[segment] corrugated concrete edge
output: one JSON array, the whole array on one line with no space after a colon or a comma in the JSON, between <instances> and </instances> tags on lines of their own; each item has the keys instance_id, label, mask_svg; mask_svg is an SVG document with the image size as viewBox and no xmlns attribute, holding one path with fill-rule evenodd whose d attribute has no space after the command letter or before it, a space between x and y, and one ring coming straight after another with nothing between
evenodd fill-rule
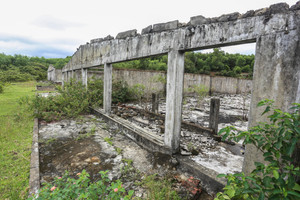
<instances>
[{"instance_id":1,"label":"corrugated concrete edge","mask_svg":"<svg viewBox=\"0 0 300 200\"><path fill-rule=\"evenodd\" d=\"M37 194L39 189L40 189L40 185L39 158L39 152L38 133L39 133L38 120L36 117L34 120L33 132L32 145L31 159L30 164L30 170L29 189L29 197L32 197L33 195Z\"/></svg>"}]
</instances>

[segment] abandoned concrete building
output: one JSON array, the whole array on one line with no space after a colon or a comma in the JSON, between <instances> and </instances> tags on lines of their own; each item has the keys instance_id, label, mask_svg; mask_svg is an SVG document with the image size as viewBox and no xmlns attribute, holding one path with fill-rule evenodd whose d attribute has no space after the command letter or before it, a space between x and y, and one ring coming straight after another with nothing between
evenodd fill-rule
<instances>
[{"instance_id":1,"label":"abandoned concrete building","mask_svg":"<svg viewBox=\"0 0 300 200\"><path fill-rule=\"evenodd\" d=\"M104 66L104 91L103 110L99 110L99 114L104 118L122 126L128 136L144 146L147 150L171 154L179 152L182 121L182 108L184 83L184 64L184 52L199 50L250 43L256 43L253 82L234 80L236 85L235 90L251 91L251 101L248 127L254 126L259 122L268 120L263 116L261 116L262 110L256 107L257 103L264 99L275 99L275 105L283 110L288 111L290 105L295 102L300 103L300 2L291 7L285 3L276 4L269 7L255 11L251 10L244 14L235 13L223 15L215 18L206 18L200 15L190 18L189 23L181 23L177 20L148 26L139 33L135 29L119 33L115 38L110 35L104 38L94 39L78 48L67 65L62 70L61 80L63 84L73 78L81 79L83 84L87 85L88 75L88 70L95 67ZM168 54L168 67L166 77L166 106L164 134L163 140L145 131L141 128L133 130L126 120L112 115L112 64L127 61L159 55ZM254 166L253 161L262 161L262 155L254 146L246 146L243 167L244 173L250 173ZM211 81L209 76L198 76L198 83L205 83L209 85ZM48 75L48 79L55 80L52 75ZM217 90L223 84L214 86Z\"/></svg>"}]
</instances>

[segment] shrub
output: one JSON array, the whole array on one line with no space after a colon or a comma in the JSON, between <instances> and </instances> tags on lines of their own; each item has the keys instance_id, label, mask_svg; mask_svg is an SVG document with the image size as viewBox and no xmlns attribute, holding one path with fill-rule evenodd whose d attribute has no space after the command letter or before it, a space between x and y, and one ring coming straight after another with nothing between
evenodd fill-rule
<instances>
[{"instance_id":1,"label":"shrub","mask_svg":"<svg viewBox=\"0 0 300 200\"><path fill-rule=\"evenodd\" d=\"M126 82L122 80L113 80L112 91L112 103L117 103L126 102L132 99L131 96L132 96L128 85L127 82Z\"/></svg>"},{"instance_id":2,"label":"shrub","mask_svg":"<svg viewBox=\"0 0 300 200\"><path fill-rule=\"evenodd\" d=\"M87 113L90 111L89 106L101 106L103 101L103 81L99 79L89 81L88 86L88 91L86 88L81 82L77 82L73 80L65 84L64 89L60 87L57 88L58 94L54 96L50 96L46 98L39 96L35 96L31 101L23 102L23 104L30 104L30 109L36 109L35 117L48 121L59 120L63 118L69 118L76 117L81 114ZM128 86L125 82L121 81L113 81L112 102L114 103L125 102L131 99L131 94L130 90Z\"/></svg>"},{"instance_id":3,"label":"shrub","mask_svg":"<svg viewBox=\"0 0 300 200\"><path fill-rule=\"evenodd\" d=\"M192 87L187 89L189 90L187 91L194 93L196 93L197 97L197 106L201 106L200 105L204 98L208 95L209 91L209 90L205 85L199 84L201 85L192 85Z\"/></svg>"},{"instance_id":4,"label":"shrub","mask_svg":"<svg viewBox=\"0 0 300 200\"><path fill-rule=\"evenodd\" d=\"M0 93L3 93L4 89L4 84L0 82Z\"/></svg>"},{"instance_id":5,"label":"shrub","mask_svg":"<svg viewBox=\"0 0 300 200\"><path fill-rule=\"evenodd\" d=\"M263 114L268 113L273 110L272 114L268 116L270 123L261 123L257 126L252 127L247 131L238 131L233 127L228 127L220 130L219 134L224 134L222 139L228 139L237 142L244 138L243 144L252 144L263 153L263 157L267 164L255 162L256 167L248 177L243 173L224 175L219 175L219 177L226 177L228 181L223 193L218 193L215 200L232 199L300 199L300 187L295 178L300 176L300 167L293 164L299 165L299 163L293 163L293 153L300 138L300 117L299 113L300 109L300 104L295 104L291 109L295 111L291 114L274 108L272 100L264 100L259 103L258 106L267 106Z\"/></svg>"},{"instance_id":6,"label":"shrub","mask_svg":"<svg viewBox=\"0 0 300 200\"><path fill-rule=\"evenodd\" d=\"M84 169L82 172L77 174L79 179L70 178L67 171L62 177L55 178L55 181L52 183L46 183L39 191L38 195L29 199L47 199L51 200L60 199L102 199L117 200L122 199L126 200L131 199L134 191L129 191L128 194L122 186L122 182L120 180L114 181L110 181L107 175L108 171L104 171L98 172L101 174L101 178L98 182L92 183L90 182L89 175Z\"/></svg>"}]
</instances>

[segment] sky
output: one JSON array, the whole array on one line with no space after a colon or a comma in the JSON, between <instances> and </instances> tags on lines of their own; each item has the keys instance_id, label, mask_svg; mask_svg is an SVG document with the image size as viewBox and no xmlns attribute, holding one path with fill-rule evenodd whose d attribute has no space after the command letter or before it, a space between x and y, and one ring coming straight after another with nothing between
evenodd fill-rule
<instances>
[{"instance_id":1,"label":"sky","mask_svg":"<svg viewBox=\"0 0 300 200\"><path fill-rule=\"evenodd\" d=\"M238 12L242 14L250 10L254 10L266 7L276 3L285 2L291 6L295 4L297 0L280 1L276 0L204 0L149 0L147 1L141 0L52 0L9 0L1 2L0 23L0 52L9 55L17 54L50 58L63 58L67 56L71 56L81 44L84 44L92 39L105 37L109 35L115 36L120 32L133 29L137 29L138 33L144 28L150 25L176 20L182 23L187 23L192 16L202 15L206 17L217 17L223 14ZM247 45L222 48L225 52L234 53L250 54L255 52L255 44L247 44Z\"/></svg>"}]
</instances>

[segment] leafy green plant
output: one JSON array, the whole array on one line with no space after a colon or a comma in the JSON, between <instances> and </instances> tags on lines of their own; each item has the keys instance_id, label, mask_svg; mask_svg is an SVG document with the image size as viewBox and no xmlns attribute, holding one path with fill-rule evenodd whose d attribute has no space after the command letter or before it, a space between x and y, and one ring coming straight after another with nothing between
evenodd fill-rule
<instances>
[{"instance_id":1,"label":"leafy green plant","mask_svg":"<svg viewBox=\"0 0 300 200\"><path fill-rule=\"evenodd\" d=\"M256 167L248 177L243 173L225 175L223 174L219 175L219 177L226 177L228 181L223 193L218 193L215 200L232 199L293 199L300 199L300 187L295 178L300 176L300 169L298 165L300 163L293 163L293 154L300 138L300 104L296 103L294 105L291 109L293 113L288 113L275 108L272 100L265 100L258 103L258 106L267 106L262 114L263 115L272 112L268 117L270 121L269 123L260 123L259 125L252 127L247 131L238 131L233 127L228 127L220 130L219 134L224 134L222 139L235 140L233 141L237 142L244 138L243 144L253 144L258 150L262 152L266 164L255 162Z\"/></svg>"},{"instance_id":2,"label":"leafy green plant","mask_svg":"<svg viewBox=\"0 0 300 200\"><path fill-rule=\"evenodd\" d=\"M113 145L112 140L112 138L106 137L105 136L104 141L105 141L110 145L112 146Z\"/></svg>"},{"instance_id":3,"label":"leafy green plant","mask_svg":"<svg viewBox=\"0 0 300 200\"><path fill-rule=\"evenodd\" d=\"M209 90L206 86L201 84L199 85L195 85L197 84L193 85L192 86L192 87L187 90L190 92L196 93L197 97L197 106L200 106L202 101L203 101L204 98L208 95L209 91Z\"/></svg>"},{"instance_id":4,"label":"leafy green plant","mask_svg":"<svg viewBox=\"0 0 300 200\"><path fill-rule=\"evenodd\" d=\"M131 92L129 87L127 83L123 80L115 80L114 78L112 85L112 103L116 103L115 104L129 101L130 99L131 101Z\"/></svg>"},{"instance_id":5,"label":"leafy green plant","mask_svg":"<svg viewBox=\"0 0 300 200\"><path fill-rule=\"evenodd\" d=\"M53 183L45 183L43 187L39 191L38 195L28 199L47 199L52 200L60 199L64 200L71 199L102 199L117 200L122 199L127 200L131 199L132 195L133 195L134 191L130 190L127 195L127 193L123 187L121 180L114 181L110 181L107 175L108 171L100 171L101 178L98 182L92 183L90 182L89 175L84 169L82 172L77 174L78 179L70 178L67 171L62 177L56 177Z\"/></svg>"},{"instance_id":6,"label":"leafy green plant","mask_svg":"<svg viewBox=\"0 0 300 200\"><path fill-rule=\"evenodd\" d=\"M115 149L119 156L121 154L123 150L120 148L116 147Z\"/></svg>"},{"instance_id":7,"label":"leafy green plant","mask_svg":"<svg viewBox=\"0 0 300 200\"><path fill-rule=\"evenodd\" d=\"M131 89L132 94L134 98L134 99L138 100L141 106L142 106L142 99L145 93L145 86L142 84L135 84Z\"/></svg>"}]
</instances>

